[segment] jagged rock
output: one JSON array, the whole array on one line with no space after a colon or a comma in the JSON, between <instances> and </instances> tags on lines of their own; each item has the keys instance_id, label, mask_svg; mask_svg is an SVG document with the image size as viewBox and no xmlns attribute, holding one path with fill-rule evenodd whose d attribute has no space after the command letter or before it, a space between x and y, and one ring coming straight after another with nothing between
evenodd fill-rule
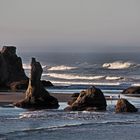
<instances>
[{"instance_id":1,"label":"jagged rock","mask_svg":"<svg viewBox=\"0 0 140 140\"><path fill-rule=\"evenodd\" d=\"M30 76L28 87L25 94L26 94L26 95L25 99L14 104L15 106L23 108L27 108L42 109L44 108L49 109L58 108L59 106L58 101L55 97L51 96L47 90L45 90L45 89L40 79L41 79L41 77L43 70L39 62L36 62L35 58L32 58L31 67L31 78Z\"/></svg>"},{"instance_id":2,"label":"jagged rock","mask_svg":"<svg viewBox=\"0 0 140 140\"><path fill-rule=\"evenodd\" d=\"M49 81L43 80L41 81L44 87L50 87L55 86Z\"/></svg>"},{"instance_id":3,"label":"jagged rock","mask_svg":"<svg viewBox=\"0 0 140 140\"><path fill-rule=\"evenodd\" d=\"M123 90L122 94L140 94L140 87L138 86L134 87L130 87L124 90Z\"/></svg>"},{"instance_id":4,"label":"jagged rock","mask_svg":"<svg viewBox=\"0 0 140 140\"><path fill-rule=\"evenodd\" d=\"M119 99L117 102L117 103L115 107L115 111L116 113L127 112L137 112L138 110L139 109L135 108L136 107L127 101L129 100L123 99Z\"/></svg>"},{"instance_id":5,"label":"jagged rock","mask_svg":"<svg viewBox=\"0 0 140 140\"><path fill-rule=\"evenodd\" d=\"M17 82L20 83L20 81L26 81L27 83L28 79L27 76L25 74L24 70L22 66L22 62L21 58L16 55L16 47L12 46L4 46L0 52L0 87L3 88L3 87L10 88L10 86L13 82Z\"/></svg>"},{"instance_id":6,"label":"jagged rock","mask_svg":"<svg viewBox=\"0 0 140 140\"><path fill-rule=\"evenodd\" d=\"M76 100L69 106L64 109L67 111L81 111L85 110L92 111L101 111L106 110L106 106L107 106L105 97L104 96L101 90L97 88L93 87L90 88L85 91L81 91L80 93ZM79 94L77 94L73 95L76 96Z\"/></svg>"}]
</instances>

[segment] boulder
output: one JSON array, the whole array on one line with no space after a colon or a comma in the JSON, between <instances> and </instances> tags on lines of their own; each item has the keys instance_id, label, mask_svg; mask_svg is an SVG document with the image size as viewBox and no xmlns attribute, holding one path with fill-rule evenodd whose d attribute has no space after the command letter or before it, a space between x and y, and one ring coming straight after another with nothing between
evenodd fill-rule
<instances>
[{"instance_id":1,"label":"boulder","mask_svg":"<svg viewBox=\"0 0 140 140\"><path fill-rule=\"evenodd\" d=\"M68 101L68 105L72 105L76 100L78 97L80 93L73 93L71 97L71 100Z\"/></svg>"},{"instance_id":2,"label":"boulder","mask_svg":"<svg viewBox=\"0 0 140 140\"><path fill-rule=\"evenodd\" d=\"M124 90L123 90L122 94L140 94L140 87L138 86L133 86L135 87L130 87Z\"/></svg>"},{"instance_id":3,"label":"boulder","mask_svg":"<svg viewBox=\"0 0 140 140\"><path fill-rule=\"evenodd\" d=\"M101 90L95 87L91 87L85 91L81 91L79 95L80 96L77 95L79 94L75 94L74 97L79 96L78 97L76 98L76 99L73 103L69 103L70 105L64 109L67 111L82 111L86 110L91 111L102 111L106 110L106 106L107 106L105 97L104 96L104 95Z\"/></svg>"},{"instance_id":4,"label":"boulder","mask_svg":"<svg viewBox=\"0 0 140 140\"><path fill-rule=\"evenodd\" d=\"M10 85L14 82L18 82L19 84L21 80L22 83L22 81L26 81L26 83L28 82L28 78L25 74L24 70L22 66L22 62L21 58L16 55L16 47L12 46L4 46L0 52L0 88L6 87L7 88L11 88Z\"/></svg>"},{"instance_id":5,"label":"boulder","mask_svg":"<svg viewBox=\"0 0 140 140\"><path fill-rule=\"evenodd\" d=\"M137 112L138 110L139 109L135 108L136 107L127 101L129 100L123 99L122 98L118 100L116 106L115 107L115 111L116 113L129 112Z\"/></svg>"},{"instance_id":6,"label":"boulder","mask_svg":"<svg viewBox=\"0 0 140 140\"><path fill-rule=\"evenodd\" d=\"M55 97L51 96L47 90L45 90L45 89L40 79L41 79L41 77L43 70L39 62L36 62L35 58L32 58L31 67L31 73L29 81L28 87L25 94L26 94L25 99L22 100L14 104L15 106L23 108L41 109L54 109L59 107L58 101Z\"/></svg>"}]
</instances>

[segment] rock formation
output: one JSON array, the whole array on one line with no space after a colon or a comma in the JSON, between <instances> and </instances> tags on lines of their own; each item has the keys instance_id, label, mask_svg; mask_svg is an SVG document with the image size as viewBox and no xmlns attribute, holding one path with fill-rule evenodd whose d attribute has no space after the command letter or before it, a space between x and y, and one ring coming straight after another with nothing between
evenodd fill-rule
<instances>
[{"instance_id":1,"label":"rock formation","mask_svg":"<svg viewBox=\"0 0 140 140\"><path fill-rule=\"evenodd\" d=\"M50 95L48 91L46 91L40 79L41 79L41 77L43 70L39 62L36 62L35 58L32 58L31 67L31 73L29 81L28 87L25 94L26 94L25 100L24 98L21 102L20 100L19 102L14 104L15 106L23 108L27 108L42 109L44 108L49 109L58 108L59 106L57 99Z\"/></svg>"},{"instance_id":2,"label":"rock formation","mask_svg":"<svg viewBox=\"0 0 140 140\"><path fill-rule=\"evenodd\" d=\"M140 87L138 86L136 87L130 87L124 90L123 90L122 94L131 94L135 95L136 94L140 94Z\"/></svg>"},{"instance_id":3,"label":"rock formation","mask_svg":"<svg viewBox=\"0 0 140 140\"><path fill-rule=\"evenodd\" d=\"M73 99L71 99L73 100L68 102L70 106L66 107L65 110L68 111L81 111L85 110L90 111L102 111L106 110L106 106L107 106L105 97L104 96L101 90L97 88L93 87L90 88L85 91L81 91L81 92L78 97L78 94L75 94ZM74 99L75 98L77 99Z\"/></svg>"},{"instance_id":4,"label":"rock formation","mask_svg":"<svg viewBox=\"0 0 140 140\"><path fill-rule=\"evenodd\" d=\"M44 87L53 87L54 85L49 81L43 80L41 81Z\"/></svg>"},{"instance_id":5,"label":"rock formation","mask_svg":"<svg viewBox=\"0 0 140 140\"><path fill-rule=\"evenodd\" d=\"M10 88L14 81L15 82L17 83L14 83L20 85L20 82L25 83L29 82L28 81L28 79L26 75L25 74L24 70L22 66L22 63L21 58L16 55L16 47L12 46L4 46L0 52L0 88Z\"/></svg>"},{"instance_id":6,"label":"rock formation","mask_svg":"<svg viewBox=\"0 0 140 140\"><path fill-rule=\"evenodd\" d=\"M68 105L72 105L76 100L78 97L80 93L74 93L73 95L72 93L71 100L68 101Z\"/></svg>"},{"instance_id":7,"label":"rock formation","mask_svg":"<svg viewBox=\"0 0 140 140\"><path fill-rule=\"evenodd\" d=\"M135 106L130 103L125 99L119 99L117 102L116 106L115 107L115 111L116 113L129 112L137 112L138 111L136 107L135 109Z\"/></svg>"}]
</instances>

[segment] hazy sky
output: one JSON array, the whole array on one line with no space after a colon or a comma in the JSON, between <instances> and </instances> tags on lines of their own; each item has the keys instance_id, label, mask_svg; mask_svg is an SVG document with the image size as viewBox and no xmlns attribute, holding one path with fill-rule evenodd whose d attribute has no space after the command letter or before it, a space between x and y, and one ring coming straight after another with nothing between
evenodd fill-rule
<instances>
[{"instance_id":1,"label":"hazy sky","mask_svg":"<svg viewBox=\"0 0 140 140\"><path fill-rule=\"evenodd\" d=\"M123 51L135 51L135 49L140 51L140 0L0 0L0 45L13 45L17 46L19 51L66 51L110 51L114 50Z\"/></svg>"}]
</instances>

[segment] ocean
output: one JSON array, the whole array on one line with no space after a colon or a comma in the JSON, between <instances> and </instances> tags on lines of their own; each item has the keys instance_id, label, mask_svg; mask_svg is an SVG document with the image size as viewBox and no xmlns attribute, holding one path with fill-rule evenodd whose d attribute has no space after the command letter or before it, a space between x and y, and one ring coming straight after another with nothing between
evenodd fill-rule
<instances>
[{"instance_id":1,"label":"ocean","mask_svg":"<svg viewBox=\"0 0 140 140\"><path fill-rule=\"evenodd\" d=\"M117 114L113 111L117 100L107 100L107 111L103 112L90 112L86 111L66 112L63 109L67 106L67 102L60 102L60 106L59 109L47 110L40 110L32 111L9 106L5 107L0 107L0 139L17 140L28 139L33 140L38 139L47 140L76 140L74 139L83 140L103 140L101 139L108 140L140 140L140 134L139 132L140 128L140 112L134 113L127 113ZM50 93L72 93L79 92L86 89L91 86L95 86L101 89L105 95L113 97L117 97L124 89L130 86L136 86L140 85L140 58L138 53L71 53L50 53L41 52L36 53L18 53L22 58L24 70L28 76L30 72L30 65L31 57L35 57L42 65L43 69L42 80L50 80L55 86L47 89ZM139 109L140 107L140 101L138 97L129 97L121 94L121 98L125 98L129 101Z\"/></svg>"}]
</instances>

